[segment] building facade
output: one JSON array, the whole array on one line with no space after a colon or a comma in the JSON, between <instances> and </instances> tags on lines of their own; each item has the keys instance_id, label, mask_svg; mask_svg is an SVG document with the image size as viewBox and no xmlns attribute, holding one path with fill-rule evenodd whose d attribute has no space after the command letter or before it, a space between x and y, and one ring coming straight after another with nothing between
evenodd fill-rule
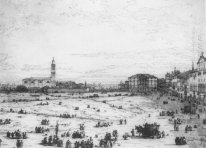
<instances>
[{"instance_id":1,"label":"building facade","mask_svg":"<svg viewBox=\"0 0 206 148\"><path fill-rule=\"evenodd\" d=\"M51 76L49 77L34 77L26 78L22 80L22 84L28 88L41 88L46 86L51 87L55 86L56 82L55 83L56 71L56 66L54 58L53 59L51 65Z\"/></svg>"},{"instance_id":2,"label":"building facade","mask_svg":"<svg viewBox=\"0 0 206 148\"><path fill-rule=\"evenodd\" d=\"M138 74L134 75L128 78L129 84L129 90L130 92L141 93L145 93L152 92L157 90L157 77L153 76L154 75L144 74Z\"/></svg>"},{"instance_id":3,"label":"building facade","mask_svg":"<svg viewBox=\"0 0 206 148\"><path fill-rule=\"evenodd\" d=\"M189 95L192 96L199 96L201 95L206 96L206 58L204 56L203 51L202 54L201 54L197 63L197 67L194 71L193 69L193 73L191 73L190 77L188 83L189 81Z\"/></svg>"}]
</instances>

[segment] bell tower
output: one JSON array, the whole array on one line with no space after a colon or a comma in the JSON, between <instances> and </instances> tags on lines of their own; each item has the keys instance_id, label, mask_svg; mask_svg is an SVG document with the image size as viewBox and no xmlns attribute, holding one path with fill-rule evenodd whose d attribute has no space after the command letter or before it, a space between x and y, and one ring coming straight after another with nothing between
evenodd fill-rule
<instances>
[{"instance_id":1,"label":"bell tower","mask_svg":"<svg viewBox=\"0 0 206 148\"><path fill-rule=\"evenodd\" d=\"M54 58L53 59L51 65L51 80L54 81L55 81L56 70L56 66Z\"/></svg>"}]
</instances>

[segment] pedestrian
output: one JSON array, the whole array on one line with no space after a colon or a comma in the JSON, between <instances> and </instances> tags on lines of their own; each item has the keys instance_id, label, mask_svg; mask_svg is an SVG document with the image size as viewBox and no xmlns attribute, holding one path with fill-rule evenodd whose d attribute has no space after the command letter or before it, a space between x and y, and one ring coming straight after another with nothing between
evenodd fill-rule
<instances>
[{"instance_id":1,"label":"pedestrian","mask_svg":"<svg viewBox=\"0 0 206 148\"><path fill-rule=\"evenodd\" d=\"M20 143L20 147L23 148L23 140L21 140Z\"/></svg>"},{"instance_id":2,"label":"pedestrian","mask_svg":"<svg viewBox=\"0 0 206 148\"><path fill-rule=\"evenodd\" d=\"M134 129L132 129L131 134L132 132L132 136L134 136Z\"/></svg>"},{"instance_id":3,"label":"pedestrian","mask_svg":"<svg viewBox=\"0 0 206 148\"><path fill-rule=\"evenodd\" d=\"M0 148L1 146L2 140L0 138Z\"/></svg>"},{"instance_id":4,"label":"pedestrian","mask_svg":"<svg viewBox=\"0 0 206 148\"><path fill-rule=\"evenodd\" d=\"M65 148L71 148L71 142L68 140L67 140Z\"/></svg>"},{"instance_id":5,"label":"pedestrian","mask_svg":"<svg viewBox=\"0 0 206 148\"><path fill-rule=\"evenodd\" d=\"M16 145L17 148L21 148L21 145L20 140L17 140Z\"/></svg>"}]
</instances>

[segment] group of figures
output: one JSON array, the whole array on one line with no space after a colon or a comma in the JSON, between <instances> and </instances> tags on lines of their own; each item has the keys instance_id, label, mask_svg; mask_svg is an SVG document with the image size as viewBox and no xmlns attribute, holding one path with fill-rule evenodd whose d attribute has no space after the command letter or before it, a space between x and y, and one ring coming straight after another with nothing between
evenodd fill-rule
<instances>
[{"instance_id":1,"label":"group of figures","mask_svg":"<svg viewBox=\"0 0 206 148\"><path fill-rule=\"evenodd\" d=\"M14 113L15 112L11 107L9 111L9 112Z\"/></svg>"},{"instance_id":2,"label":"group of figures","mask_svg":"<svg viewBox=\"0 0 206 148\"><path fill-rule=\"evenodd\" d=\"M103 138L105 139L101 139L99 145L101 148L106 148L113 147L113 146L117 140L118 138L118 134L117 130L114 130L111 135L111 133L106 133L105 137Z\"/></svg>"},{"instance_id":3,"label":"group of figures","mask_svg":"<svg viewBox=\"0 0 206 148\"><path fill-rule=\"evenodd\" d=\"M74 148L93 148L94 147L93 140L90 136L90 139L87 140L77 141L74 143ZM66 148L68 148L72 148L68 146L68 147L67 146L67 142L66 144Z\"/></svg>"},{"instance_id":4,"label":"group of figures","mask_svg":"<svg viewBox=\"0 0 206 148\"><path fill-rule=\"evenodd\" d=\"M127 120L125 118L124 120L122 119L119 120L120 125L126 124L125 125L127 124Z\"/></svg>"},{"instance_id":5,"label":"group of figures","mask_svg":"<svg viewBox=\"0 0 206 148\"><path fill-rule=\"evenodd\" d=\"M60 139L55 135L53 136L49 136L48 138L46 137L45 136L41 143L42 145L47 146L52 146L63 147L63 141Z\"/></svg>"},{"instance_id":6,"label":"group of figures","mask_svg":"<svg viewBox=\"0 0 206 148\"><path fill-rule=\"evenodd\" d=\"M108 127L112 125L114 123L110 122L101 122L99 121L96 125L95 127Z\"/></svg>"},{"instance_id":7,"label":"group of figures","mask_svg":"<svg viewBox=\"0 0 206 148\"><path fill-rule=\"evenodd\" d=\"M161 113L160 111L160 116L174 116L175 112L173 111L169 111L165 112L167 111L162 111Z\"/></svg>"},{"instance_id":8,"label":"group of figures","mask_svg":"<svg viewBox=\"0 0 206 148\"><path fill-rule=\"evenodd\" d=\"M188 131L192 131L192 126L190 125L186 125L185 130L186 134Z\"/></svg>"},{"instance_id":9,"label":"group of figures","mask_svg":"<svg viewBox=\"0 0 206 148\"><path fill-rule=\"evenodd\" d=\"M41 125L49 125L49 120L45 119L44 118L41 122Z\"/></svg>"},{"instance_id":10,"label":"group of figures","mask_svg":"<svg viewBox=\"0 0 206 148\"><path fill-rule=\"evenodd\" d=\"M84 138L85 136L85 132L83 131L76 130L78 131L74 131L73 135L72 133L72 138L75 138L73 139L78 138Z\"/></svg>"},{"instance_id":11,"label":"group of figures","mask_svg":"<svg viewBox=\"0 0 206 148\"><path fill-rule=\"evenodd\" d=\"M16 139L26 139L27 137L27 133L25 132L20 132L20 130L16 130L18 131L10 132L8 130L7 134L7 138Z\"/></svg>"},{"instance_id":12,"label":"group of figures","mask_svg":"<svg viewBox=\"0 0 206 148\"><path fill-rule=\"evenodd\" d=\"M23 148L23 140L19 140L19 138L16 143L16 147L19 148Z\"/></svg>"},{"instance_id":13,"label":"group of figures","mask_svg":"<svg viewBox=\"0 0 206 148\"><path fill-rule=\"evenodd\" d=\"M181 119L177 118L178 119L174 119L174 131L179 131L179 126L182 122Z\"/></svg>"},{"instance_id":14,"label":"group of figures","mask_svg":"<svg viewBox=\"0 0 206 148\"><path fill-rule=\"evenodd\" d=\"M42 103L36 104L41 106L48 105L50 104L48 102L44 103L40 102Z\"/></svg>"},{"instance_id":15,"label":"group of figures","mask_svg":"<svg viewBox=\"0 0 206 148\"><path fill-rule=\"evenodd\" d=\"M28 113L24 110L22 109L17 113L20 114L26 114Z\"/></svg>"},{"instance_id":16,"label":"group of figures","mask_svg":"<svg viewBox=\"0 0 206 148\"><path fill-rule=\"evenodd\" d=\"M76 114L73 115L72 113L72 115L68 114L60 114L60 118L75 118L76 116Z\"/></svg>"},{"instance_id":17,"label":"group of figures","mask_svg":"<svg viewBox=\"0 0 206 148\"><path fill-rule=\"evenodd\" d=\"M35 127L35 133L41 133L48 132L51 131L47 128L46 130L44 127Z\"/></svg>"},{"instance_id":18,"label":"group of figures","mask_svg":"<svg viewBox=\"0 0 206 148\"><path fill-rule=\"evenodd\" d=\"M139 125L140 126L135 126L135 129L138 134L144 138L156 138L154 137L159 138L163 138L165 137L165 133L164 131L160 132L159 129L160 125L159 125L156 123L150 124L147 123L143 124L143 126ZM132 134L134 131L135 130L132 130Z\"/></svg>"},{"instance_id":19,"label":"group of figures","mask_svg":"<svg viewBox=\"0 0 206 148\"><path fill-rule=\"evenodd\" d=\"M186 142L186 138L184 137L176 137L175 140L176 145L183 145L188 144Z\"/></svg>"},{"instance_id":20,"label":"group of figures","mask_svg":"<svg viewBox=\"0 0 206 148\"><path fill-rule=\"evenodd\" d=\"M10 124L11 123L11 119L4 119L6 120L0 119L0 125Z\"/></svg>"},{"instance_id":21,"label":"group of figures","mask_svg":"<svg viewBox=\"0 0 206 148\"><path fill-rule=\"evenodd\" d=\"M67 132L63 132L65 133L61 134L61 137L70 137L70 132L69 131Z\"/></svg>"},{"instance_id":22,"label":"group of figures","mask_svg":"<svg viewBox=\"0 0 206 148\"><path fill-rule=\"evenodd\" d=\"M84 124L80 124L80 130L84 130L85 129L85 125Z\"/></svg>"}]
</instances>

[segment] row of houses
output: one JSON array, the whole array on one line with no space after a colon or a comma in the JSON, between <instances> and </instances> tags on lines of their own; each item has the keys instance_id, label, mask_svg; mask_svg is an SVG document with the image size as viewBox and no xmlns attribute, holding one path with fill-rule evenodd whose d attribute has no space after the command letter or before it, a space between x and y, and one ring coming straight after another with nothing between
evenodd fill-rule
<instances>
[{"instance_id":1,"label":"row of houses","mask_svg":"<svg viewBox=\"0 0 206 148\"><path fill-rule=\"evenodd\" d=\"M170 77L168 76L172 74L167 73L165 76L167 83L171 84L171 88L175 90L181 97L189 96L194 97L205 97L206 95L206 59L203 52L202 52L197 62L196 67L197 68L194 68L194 64L192 64L192 69L181 73L175 69L172 73L173 74L172 77Z\"/></svg>"}]
</instances>

